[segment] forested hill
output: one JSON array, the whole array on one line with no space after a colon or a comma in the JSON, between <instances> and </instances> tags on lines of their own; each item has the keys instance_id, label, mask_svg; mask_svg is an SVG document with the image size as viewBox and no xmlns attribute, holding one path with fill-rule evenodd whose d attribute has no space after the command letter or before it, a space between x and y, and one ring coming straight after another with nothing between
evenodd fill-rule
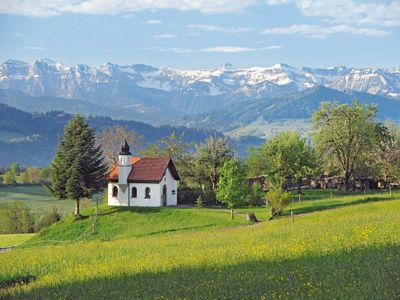
<instances>
[{"instance_id":1,"label":"forested hill","mask_svg":"<svg viewBox=\"0 0 400 300\"><path fill-rule=\"evenodd\" d=\"M250 100L234 104L223 109L205 113L184 117L171 121L174 126L184 125L197 128L212 128L221 132L239 136L243 133L245 135L262 136L270 131L279 121L284 130L302 130L301 126L305 126L304 132L307 132L312 115L320 106L321 102L326 101L337 101L341 103L350 103L357 99L362 104L374 104L378 106L377 118L379 121L390 119L396 122L400 122L400 101L382 96L379 96L366 93L354 92L342 92L324 87L319 87L299 93L288 95L284 97L272 97L260 99Z\"/></svg>"},{"instance_id":2,"label":"forested hill","mask_svg":"<svg viewBox=\"0 0 400 300\"><path fill-rule=\"evenodd\" d=\"M27 113L4 104L0 104L0 165L8 165L12 162L16 161L24 165L44 166L49 164L53 157L55 149L57 145L58 137L62 135L64 127L73 115L62 112L32 113ZM89 122L99 133L103 128L115 125L120 125L130 129L135 129L138 134L143 136L145 145L156 142L158 140L169 135L174 132L179 136L183 133L185 142L198 142L203 141L208 135L222 135L216 131L192 129L180 127L163 126L155 127L141 122L116 120L106 117L88 117Z\"/></svg>"}]
</instances>

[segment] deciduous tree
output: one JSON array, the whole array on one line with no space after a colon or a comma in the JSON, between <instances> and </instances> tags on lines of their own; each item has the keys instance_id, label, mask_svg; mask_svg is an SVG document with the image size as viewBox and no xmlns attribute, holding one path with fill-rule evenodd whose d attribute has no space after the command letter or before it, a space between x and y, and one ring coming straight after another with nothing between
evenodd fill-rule
<instances>
[{"instance_id":1,"label":"deciduous tree","mask_svg":"<svg viewBox=\"0 0 400 300\"><path fill-rule=\"evenodd\" d=\"M349 183L351 178L354 174L355 169L368 158L367 154L373 150L376 142L376 124L374 119L377 109L375 105L361 105L358 101L354 101L352 105L344 104L340 104L336 102L323 102L320 108L313 116L313 139L326 167L329 165L337 169L344 178L345 189L349 190Z\"/></svg>"},{"instance_id":2,"label":"deciduous tree","mask_svg":"<svg viewBox=\"0 0 400 300\"><path fill-rule=\"evenodd\" d=\"M226 161L221 169L221 171L216 191L216 196L219 201L227 205L227 207L231 209L231 217L233 220L233 210L235 206L245 203L248 192L249 192L245 169L242 163L239 162L234 159L231 159Z\"/></svg>"},{"instance_id":3,"label":"deciduous tree","mask_svg":"<svg viewBox=\"0 0 400 300\"><path fill-rule=\"evenodd\" d=\"M204 180L211 185L212 190L215 190L217 185L220 174L221 169L225 162L233 158L234 154L233 146L232 145L227 138L215 137L211 136L197 147L196 160L196 175L200 182Z\"/></svg>"},{"instance_id":4,"label":"deciduous tree","mask_svg":"<svg viewBox=\"0 0 400 300\"><path fill-rule=\"evenodd\" d=\"M193 170L194 166L194 157L192 153L191 154L191 149L194 145L192 143L188 143L184 142L184 138L183 134L179 137L173 132L170 136L161 139L157 144L153 144L149 145L147 149L140 151L142 156L155 157L168 157L172 159L176 167L181 179L180 184L182 186L186 186L194 180L194 174Z\"/></svg>"},{"instance_id":5,"label":"deciduous tree","mask_svg":"<svg viewBox=\"0 0 400 300\"><path fill-rule=\"evenodd\" d=\"M262 147L257 149L253 148L249 154L249 157L247 161L251 173L259 175L267 175L268 181L275 186L280 186L284 183L285 177L290 176L298 183L298 191L301 192L301 183L304 176L312 175L315 171L318 165L318 161L313 147L303 138L301 138L298 132L282 132L265 143Z\"/></svg>"},{"instance_id":6,"label":"deciduous tree","mask_svg":"<svg viewBox=\"0 0 400 300\"><path fill-rule=\"evenodd\" d=\"M19 172L20 174L21 167L20 169L20 164L15 162L13 162L10 166L10 171L15 175L13 176L18 176Z\"/></svg>"},{"instance_id":7,"label":"deciduous tree","mask_svg":"<svg viewBox=\"0 0 400 300\"><path fill-rule=\"evenodd\" d=\"M14 173L10 170L8 170L4 175L3 180L4 184L14 184L16 183L16 179Z\"/></svg>"},{"instance_id":8,"label":"deciduous tree","mask_svg":"<svg viewBox=\"0 0 400 300\"><path fill-rule=\"evenodd\" d=\"M142 145L143 143L143 137L138 135L134 129L130 130L122 126L118 125L116 125L109 127L105 128L96 138L97 144L101 146L102 151L106 161L109 167L112 167L116 162L121 145L123 144L125 140L129 143L132 151L137 153Z\"/></svg>"}]
</instances>

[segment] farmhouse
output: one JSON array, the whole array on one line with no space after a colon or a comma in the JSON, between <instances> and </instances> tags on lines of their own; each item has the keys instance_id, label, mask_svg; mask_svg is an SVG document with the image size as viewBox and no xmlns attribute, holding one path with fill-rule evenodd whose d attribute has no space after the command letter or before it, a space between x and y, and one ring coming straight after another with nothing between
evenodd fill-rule
<instances>
[{"instance_id":1,"label":"farmhouse","mask_svg":"<svg viewBox=\"0 0 400 300\"><path fill-rule=\"evenodd\" d=\"M177 182L180 178L172 161L170 158L133 157L130 152L130 148L126 140L118 157L118 163L112 168L107 177L108 183L108 205L113 206L150 206L155 207L177 205Z\"/></svg>"}]
</instances>

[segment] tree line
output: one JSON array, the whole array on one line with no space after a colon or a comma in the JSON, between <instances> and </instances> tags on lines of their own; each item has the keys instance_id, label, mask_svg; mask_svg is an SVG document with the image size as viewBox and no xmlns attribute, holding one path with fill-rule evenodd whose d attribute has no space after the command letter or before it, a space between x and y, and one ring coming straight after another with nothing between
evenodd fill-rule
<instances>
[{"instance_id":1,"label":"tree line","mask_svg":"<svg viewBox=\"0 0 400 300\"><path fill-rule=\"evenodd\" d=\"M248 159L242 159L235 154L235 150L229 139L225 137L211 136L201 143L185 143L182 135L173 134L141 149L143 138L134 131L120 126L113 126L96 135L84 117L77 115L65 128L64 136L60 141L57 153L51 165L51 191L56 197L74 199L76 203L76 214L79 215L79 199L91 196L105 187L105 176L110 167L116 162L119 147L126 138L130 144L134 155L154 157L171 157L181 177L178 194L180 203L201 198L199 203L224 203L230 208L242 204L253 204L257 200L266 198L259 184L249 185L248 178L264 174L268 183L267 199L272 208L272 215L280 214L289 197L282 186L288 176L298 182L300 192L302 178L323 174L337 175L343 178L345 190L351 189L351 181L358 177L382 177L389 183L400 179L400 128L392 123L380 123L375 121L377 107L373 105L362 105L355 100L351 105L325 101L312 117L312 130L308 138L301 137L298 132L282 132L258 148L250 148Z\"/></svg>"},{"instance_id":2,"label":"tree line","mask_svg":"<svg viewBox=\"0 0 400 300\"><path fill-rule=\"evenodd\" d=\"M38 168L34 166L29 166L22 168L19 163L14 162L10 166L0 169L0 174L3 174L0 178L0 182L6 185L23 184L31 184L50 183L50 167Z\"/></svg>"}]
</instances>

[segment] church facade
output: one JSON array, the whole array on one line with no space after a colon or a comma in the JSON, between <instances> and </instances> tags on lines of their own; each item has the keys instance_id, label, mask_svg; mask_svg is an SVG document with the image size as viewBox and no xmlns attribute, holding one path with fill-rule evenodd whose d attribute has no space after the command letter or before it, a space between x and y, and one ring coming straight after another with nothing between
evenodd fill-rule
<instances>
[{"instance_id":1,"label":"church facade","mask_svg":"<svg viewBox=\"0 0 400 300\"><path fill-rule=\"evenodd\" d=\"M107 175L108 187L108 205L113 206L146 206L150 207L171 206L177 205L177 183L180 179L175 167L171 159L165 158L132 157L129 146L125 140L118 157L118 162Z\"/></svg>"}]
</instances>

